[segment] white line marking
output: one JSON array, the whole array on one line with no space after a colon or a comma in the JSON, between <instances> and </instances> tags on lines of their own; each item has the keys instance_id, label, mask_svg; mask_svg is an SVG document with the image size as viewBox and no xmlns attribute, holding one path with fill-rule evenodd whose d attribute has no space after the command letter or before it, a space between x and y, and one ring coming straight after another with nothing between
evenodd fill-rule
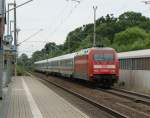
<instances>
[{"instance_id":1,"label":"white line marking","mask_svg":"<svg viewBox=\"0 0 150 118\"><path fill-rule=\"evenodd\" d=\"M29 103L33 117L34 118L43 118L43 117L37 105L32 96L32 94L31 94L29 89L26 83L22 77L22 81L24 89L26 93L27 99Z\"/></svg>"}]
</instances>

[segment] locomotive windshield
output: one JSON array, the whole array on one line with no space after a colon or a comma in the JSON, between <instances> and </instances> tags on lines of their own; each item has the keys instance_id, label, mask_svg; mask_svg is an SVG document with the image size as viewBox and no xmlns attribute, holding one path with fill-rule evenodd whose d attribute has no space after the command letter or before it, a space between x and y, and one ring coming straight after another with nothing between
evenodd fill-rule
<instances>
[{"instance_id":1,"label":"locomotive windshield","mask_svg":"<svg viewBox=\"0 0 150 118\"><path fill-rule=\"evenodd\" d=\"M97 61L109 61L113 60L113 54L94 54L94 60Z\"/></svg>"}]
</instances>

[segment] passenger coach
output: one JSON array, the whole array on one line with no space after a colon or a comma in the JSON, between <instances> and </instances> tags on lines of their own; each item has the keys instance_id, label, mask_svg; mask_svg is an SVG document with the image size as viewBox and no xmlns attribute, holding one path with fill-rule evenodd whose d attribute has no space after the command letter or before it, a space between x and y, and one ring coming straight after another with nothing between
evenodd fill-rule
<instances>
[{"instance_id":1,"label":"passenger coach","mask_svg":"<svg viewBox=\"0 0 150 118\"><path fill-rule=\"evenodd\" d=\"M120 63L120 80L121 82L125 82L126 87L130 88L133 87L139 89L148 89L146 88L150 89L150 49L146 49L144 50L139 50L135 51L123 52L118 54Z\"/></svg>"},{"instance_id":2,"label":"passenger coach","mask_svg":"<svg viewBox=\"0 0 150 118\"><path fill-rule=\"evenodd\" d=\"M118 80L119 76L119 62L117 56L117 54L114 49L110 48L91 48L87 49L84 49L78 52L65 55L56 57L50 59L44 60L37 62L35 62L35 68L37 71L51 73L58 74L62 76L69 77L86 80L87 81L97 82L98 83L105 86L111 86Z\"/></svg>"}]
</instances>

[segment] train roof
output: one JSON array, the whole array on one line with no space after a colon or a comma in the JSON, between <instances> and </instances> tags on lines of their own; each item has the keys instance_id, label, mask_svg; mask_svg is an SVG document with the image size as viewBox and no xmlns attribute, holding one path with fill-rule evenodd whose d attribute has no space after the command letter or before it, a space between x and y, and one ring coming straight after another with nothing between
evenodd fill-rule
<instances>
[{"instance_id":1,"label":"train roof","mask_svg":"<svg viewBox=\"0 0 150 118\"><path fill-rule=\"evenodd\" d=\"M62 60L74 58L76 55L84 55L88 54L90 50L94 49L103 50L115 50L113 48L105 47L102 48L96 47L92 48L83 49L77 52L64 55L52 58L51 58L47 60L43 60L35 62L34 64L46 63L48 60L48 62L53 61Z\"/></svg>"},{"instance_id":2,"label":"train roof","mask_svg":"<svg viewBox=\"0 0 150 118\"><path fill-rule=\"evenodd\" d=\"M68 54L56 57L48 59L49 60L45 59L47 60L44 60L36 62L35 63L35 64L44 63L48 61L48 62L53 61L62 60L74 58L74 57L76 53L71 53L69 54Z\"/></svg>"},{"instance_id":3,"label":"train roof","mask_svg":"<svg viewBox=\"0 0 150 118\"><path fill-rule=\"evenodd\" d=\"M107 47L100 47L102 48L96 47L91 48L83 49L81 50L76 53L78 56L81 55L87 55L90 51L91 50L115 50L113 48Z\"/></svg>"},{"instance_id":4,"label":"train roof","mask_svg":"<svg viewBox=\"0 0 150 118\"><path fill-rule=\"evenodd\" d=\"M150 57L150 49L146 49L142 50L138 50L134 51L124 52L118 53L118 55L119 59L128 58L139 58L146 57Z\"/></svg>"}]
</instances>

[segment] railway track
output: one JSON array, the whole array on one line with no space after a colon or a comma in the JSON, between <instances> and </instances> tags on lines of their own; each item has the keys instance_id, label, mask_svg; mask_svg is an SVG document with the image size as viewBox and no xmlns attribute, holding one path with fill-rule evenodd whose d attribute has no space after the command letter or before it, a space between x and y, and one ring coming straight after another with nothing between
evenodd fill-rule
<instances>
[{"instance_id":1,"label":"railway track","mask_svg":"<svg viewBox=\"0 0 150 118\"><path fill-rule=\"evenodd\" d=\"M119 95L115 95L102 90L103 91L101 91L97 89L92 89L82 85L82 82L81 84L75 83L71 81L67 81L66 79L61 79L57 77L51 77L51 76L47 78L46 76L38 74L34 74L37 76L43 79L39 81L43 81L43 82L52 84L74 95L85 101L86 101L94 106L95 106L101 110L106 112L110 114L115 117L120 118L150 118L150 107L147 105L139 103L136 97L136 100L132 98L133 99L128 99L125 97Z\"/></svg>"},{"instance_id":2,"label":"railway track","mask_svg":"<svg viewBox=\"0 0 150 118\"><path fill-rule=\"evenodd\" d=\"M112 109L103 105L98 103L98 102L93 101L93 100L78 93L68 89L57 84L46 79L42 80L44 79L37 78L41 81L44 82L44 81L56 86L74 95L87 102L95 106L103 111L104 111L110 114L115 117L120 118L129 118L125 115L120 113L119 112Z\"/></svg>"},{"instance_id":3,"label":"railway track","mask_svg":"<svg viewBox=\"0 0 150 118\"><path fill-rule=\"evenodd\" d=\"M98 89L108 93L121 97L131 100L137 103L141 103L146 105L150 105L150 96L147 95L134 92L121 89L113 88L110 90Z\"/></svg>"},{"instance_id":4,"label":"railway track","mask_svg":"<svg viewBox=\"0 0 150 118\"><path fill-rule=\"evenodd\" d=\"M114 90L126 93L140 97L147 98L145 99L150 99L150 95L148 95L144 94L131 91L129 91L122 89L113 88Z\"/></svg>"}]
</instances>

